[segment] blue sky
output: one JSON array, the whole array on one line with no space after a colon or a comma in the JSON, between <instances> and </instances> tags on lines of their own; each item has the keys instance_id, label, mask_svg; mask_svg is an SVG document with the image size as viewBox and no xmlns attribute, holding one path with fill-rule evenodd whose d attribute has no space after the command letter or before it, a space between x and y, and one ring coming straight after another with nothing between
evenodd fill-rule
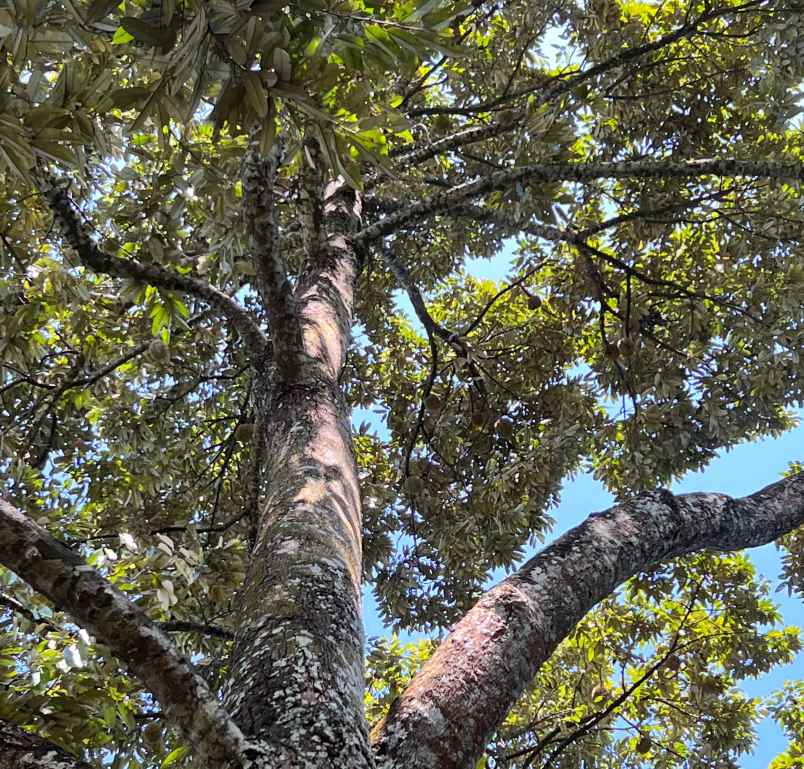
<instances>
[{"instance_id":1,"label":"blue sky","mask_svg":"<svg viewBox=\"0 0 804 769\"><path fill-rule=\"evenodd\" d=\"M723 452L702 471L689 473L671 487L674 492L712 491L741 496L752 493L777 480L792 460L804 460L804 423L777 438L768 438L744 444ZM581 522L592 512L606 509L613 504L613 499L603 486L589 474L581 474L565 483L559 505L549 512L557 522L549 540L554 539ZM789 596L785 590L775 593L781 566L779 553L772 544L749 551L760 576L770 581L773 598L780 607L786 625L804 626L804 603L797 595ZM742 767L753 767L759 755L764 766L786 746L786 739L772 719L766 719L757 726L758 741L754 754L744 757ZM777 689L787 680L801 677L804 666L804 651L794 662L756 680L747 682L742 688L751 696L761 697ZM507 271L509 262L506 252L491 259L473 259L466 266L473 276L501 280ZM365 599L366 636L388 635L390 631L383 627L371 595L367 593ZM366 419L382 433L385 426L377 423L377 414L361 409L354 417L356 425ZM412 312L407 297L399 296L397 306L411 318ZM536 550L529 550L524 558L530 557ZM804 421L804 409L798 413ZM409 637L423 637L417 634Z\"/></svg>"}]
</instances>

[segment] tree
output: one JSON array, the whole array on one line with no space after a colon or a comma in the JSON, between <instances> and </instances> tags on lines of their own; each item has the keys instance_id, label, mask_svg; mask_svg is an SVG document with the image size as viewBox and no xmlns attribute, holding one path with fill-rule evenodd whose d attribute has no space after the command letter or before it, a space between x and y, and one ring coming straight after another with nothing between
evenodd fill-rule
<instances>
[{"instance_id":1,"label":"tree","mask_svg":"<svg viewBox=\"0 0 804 769\"><path fill-rule=\"evenodd\" d=\"M804 73L801 6L775 0L550 3L362 2L15 0L0 7L0 237L2 241L2 461L5 499L0 506L3 624L0 767L88 765L379 769L609 765L728 766L751 745L751 726L763 707L774 710L792 740L774 766L796 766L804 744L793 683L768 704L745 698L736 684L791 658L800 645L796 630L768 628L779 616L740 550L773 541L786 548L785 578L791 590L803 588L804 475L795 463L784 479L741 500L714 493L673 496L664 485L740 441L790 428L789 406L802 402L804 274L800 181L804 177L796 88ZM490 569L511 566L551 528L549 509L568 473L590 466L620 501L557 540L488 592L482 589ZM437 643L374 642L366 687L361 606L364 579L394 627L452 631ZM514 243L515 257L502 283L473 278L466 265ZM388 430L350 426L355 407L377 409Z\"/></svg>"}]
</instances>

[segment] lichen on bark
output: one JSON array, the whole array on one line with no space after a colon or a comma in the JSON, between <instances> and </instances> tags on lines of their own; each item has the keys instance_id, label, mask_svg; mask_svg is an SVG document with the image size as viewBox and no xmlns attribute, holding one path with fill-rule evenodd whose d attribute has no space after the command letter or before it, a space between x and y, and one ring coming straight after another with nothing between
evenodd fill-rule
<instances>
[{"instance_id":1,"label":"lichen on bark","mask_svg":"<svg viewBox=\"0 0 804 769\"><path fill-rule=\"evenodd\" d=\"M350 415L338 384L351 334L354 284L359 264L348 235L357 225L357 206L354 191L331 184L324 206L325 239L311 253L292 302L301 333L289 353L298 365L277 367L263 374L271 380L261 420L265 431L267 492L263 501L250 566L238 603L239 626L231 658L231 673L224 696L227 706L246 732L266 745L268 764L305 769L367 769L373 766L363 708L363 666L361 516L360 492L352 445Z\"/></svg>"}]
</instances>

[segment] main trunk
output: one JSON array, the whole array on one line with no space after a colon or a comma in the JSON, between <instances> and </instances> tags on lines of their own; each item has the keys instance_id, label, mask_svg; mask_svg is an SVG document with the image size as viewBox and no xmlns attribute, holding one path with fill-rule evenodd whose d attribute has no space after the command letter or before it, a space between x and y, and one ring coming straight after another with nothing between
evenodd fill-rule
<instances>
[{"instance_id":1,"label":"main trunk","mask_svg":"<svg viewBox=\"0 0 804 769\"><path fill-rule=\"evenodd\" d=\"M259 526L258 538L240 605L241 627L234 646L227 706L245 733L261 738L275 751L276 767L361 767L370 765L362 708L363 686L363 646L360 593L360 502L353 457L351 453L348 413L337 394L300 386L277 396L267 438L269 491Z\"/></svg>"},{"instance_id":2,"label":"main trunk","mask_svg":"<svg viewBox=\"0 0 804 769\"><path fill-rule=\"evenodd\" d=\"M354 194L336 189L331 196L328 239L296 289L294 302L301 333L292 361L277 362L267 395L260 403L265 428L267 493L258 523L256 542L239 606L240 624L233 651L225 704L245 733L268 744L270 766L306 769L360 769L373 766L363 711L363 635L361 611L361 514L359 489L352 445L350 417L339 383L351 327L355 259L346 234L354 209Z\"/></svg>"}]
</instances>

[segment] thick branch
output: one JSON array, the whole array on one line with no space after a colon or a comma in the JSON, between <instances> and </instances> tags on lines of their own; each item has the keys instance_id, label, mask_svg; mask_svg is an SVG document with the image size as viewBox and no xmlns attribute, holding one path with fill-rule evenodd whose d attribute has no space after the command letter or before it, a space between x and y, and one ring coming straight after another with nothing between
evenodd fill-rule
<instances>
[{"instance_id":1,"label":"thick branch","mask_svg":"<svg viewBox=\"0 0 804 769\"><path fill-rule=\"evenodd\" d=\"M193 747L194 751L209 768L247 765L252 752L244 736L218 702L215 696L163 633L142 611L76 554L7 502L0 500L0 561L53 603L55 607L68 613L108 646L119 659L130 667L159 700L172 722Z\"/></svg>"},{"instance_id":2,"label":"thick branch","mask_svg":"<svg viewBox=\"0 0 804 769\"><path fill-rule=\"evenodd\" d=\"M432 158L470 144L496 137L524 124L524 119L521 115L505 116L505 117L493 123L486 125L467 128L437 140L426 146L412 149L404 148L391 153L392 157L398 157L406 169L419 165ZM387 176L389 172L381 172L377 178ZM374 186L369 184L367 188Z\"/></svg>"},{"instance_id":3,"label":"thick branch","mask_svg":"<svg viewBox=\"0 0 804 769\"><path fill-rule=\"evenodd\" d=\"M675 496L665 489L647 493L592 516L532 558L521 570L486 593L460 622L398 700L373 735L380 769L411 769L425 765L431 769L461 769L472 764L483 751L486 741L541 666L584 615L628 578L665 560L703 549L730 551L763 545L804 524L804 474L800 473L771 485L748 497L735 499L722 494L698 493Z\"/></svg>"},{"instance_id":4,"label":"thick branch","mask_svg":"<svg viewBox=\"0 0 804 769\"><path fill-rule=\"evenodd\" d=\"M54 215L54 223L65 240L73 249L83 264L96 272L124 278L128 278L164 289L178 291L199 297L226 318L241 337L255 360L260 360L265 354L267 341L258 324L249 312L230 296L202 280L174 272L156 265L142 263L132 259L124 259L107 254L94 243L78 215L64 185L49 179L50 185L43 191Z\"/></svg>"},{"instance_id":5,"label":"thick branch","mask_svg":"<svg viewBox=\"0 0 804 769\"><path fill-rule=\"evenodd\" d=\"M804 164L791 162L757 161L729 159L700 159L686 161L658 160L606 162L535 164L492 173L485 177L429 196L418 202L397 210L357 233L353 240L365 244L396 231L404 226L417 223L438 213L456 207L469 200L494 191L510 189L515 183L552 183L562 181L586 182L604 178L617 179L688 178L712 175L723 178L742 177L758 177L793 181L804 179Z\"/></svg>"},{"instance_id":6,"label":"thick branch","mask_svg":"<svg viewBox=\"0 0 804 769\"><path fill-rule=\"evenodd\" d=\"M256 272L258 288L268 317L271 337L274 345L274 355L278 366L283 367L296 356L300 341L300 328L295 308L293 293L281 247L275 207L275 183L282 152L282 140L275 141L266 157L262 157L259 142L252 139L243 168L244 211Z\"/></svg>"},{"instance_id":7,"label":"thick branch","mask_svg":"<svg viewBox=\"0 0 804 769\"><path fill-rule=\"evenodd\" d=\"M181 620L174 620L159 623L158 627L165 632L187 632L230 640L234 637L233 633L220 626Z\"/></svg>"},{"instance_id":8,"label":"thick branch","mask_svg":"<svg viewBox=\"0 0 804 769\"><path fill-rule=\"evenodd\" d=\"M323 197L324 185L323 162L321 151L318 141L310 135L309 130L302 145L301 169L299 175L299 191L301 214L301 231L303 248L306 261L311 264L317 255L322 243L323 221Z\"/></svg>"},{"instance_id":9,"label":"thick branch","mask_svg":"<svg viewBox=\"0 0 804 769\"><path fill-rule=\"evenodd\" d=\"M78 759L46 739L25 731L18 725L11 721L0 719L0 769L93 769L90 765Z\"/></svg>"}]
</instances>

